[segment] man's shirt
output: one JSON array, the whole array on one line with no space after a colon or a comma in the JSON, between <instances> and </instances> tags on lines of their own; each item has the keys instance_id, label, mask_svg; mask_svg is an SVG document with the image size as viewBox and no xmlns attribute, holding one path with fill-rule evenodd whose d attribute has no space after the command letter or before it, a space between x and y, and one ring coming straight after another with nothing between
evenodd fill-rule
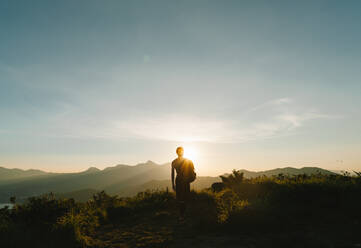
<instances>
[{"instance_id":1,"label":"man's shirt","mask_svg":"<svg viewBox=\"0 0 361 248\"><path fill-rule=\"evenodd\" d=\"M188 159L184 158L178 158L174 160L173 159L171 167L172 166L176 171L177 175L177 177L183 177L184 172L186 168L193 168L194 170L194 166L192 161Z\"/></svg>"}]
</instances>

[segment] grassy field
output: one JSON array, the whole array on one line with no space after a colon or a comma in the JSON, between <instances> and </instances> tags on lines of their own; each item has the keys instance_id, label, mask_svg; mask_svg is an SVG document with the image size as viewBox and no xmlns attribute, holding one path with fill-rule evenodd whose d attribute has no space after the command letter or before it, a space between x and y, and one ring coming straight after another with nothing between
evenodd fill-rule
<instances>
[{"instance_id":1,"label":"grassy field","mask_svg":"<svg viewBox=\"0 0 361 248\"><path fill-rule=\"evenodd\" d=\"M0 209L0 238L2 247L361 247L361 175L354 176L346 175L303 175L291 176L283 175L245 179L242 173L235 171L227 177L222 177L222 183L219 187L198 192L192 192L187 211L187 218L183 223L178 220L178 206L173 192L161 191L143 192L134 197L124 198L109 195L104 192L95 194L92 199L85 203L76 202L72 199L57 199L51 194L28 199L26 203L16 204L14 209Z\"/></svg>"}]
</instances>

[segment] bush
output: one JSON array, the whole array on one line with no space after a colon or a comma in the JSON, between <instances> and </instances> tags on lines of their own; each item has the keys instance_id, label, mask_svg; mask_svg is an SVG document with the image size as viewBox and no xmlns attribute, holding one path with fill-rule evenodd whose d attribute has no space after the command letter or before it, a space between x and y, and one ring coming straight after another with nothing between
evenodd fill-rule
<instances>
[{"instance_id":1,"label":"bush","mask_svg":"<svg viewBox=\"0 0 361 248\"><path fill-rule=\"evenodd\" d=\"M30 245L34 247L102 247L97 238L100 229L107 225L111 228L119 226L131 229L135 224L137 233L127 232L123 233L127 239L136 239L145 235L144 240L153 240L155 247L160 247L170 240L171 230L189 232L195 235L202 231L223 231L229 233L269 236L273 237L283 233L289 234L293 237L299 237L304 230L323 230L328 236L327 241L340 237L344 240L359 242L358 238L350 235L352 231L361 229L361 174L354 177L347 175L299 175L295 176L283 175L268 177L264 176L250 179L243 178L242 174L235 171L228 177L222 177L225 188L218 192L207 190L200 192L192 191L187 211L188 217L183 229L177 229L176 220L178 213L178 208L174 193L166 191L148 191L140 193L133 197L120 198L101 192L94 195L92 199L85 203L77 203L71 199L55 199L52 194L29 198L25 204L16 204L13 209L0 209L0 235L1 245L5 247L26 247ZM280 241L291 244L292 240L279 237ZM313 237L316 243L323 243ZM148 243L144 241L147 248Z\"/></svg>"}]
</instances>

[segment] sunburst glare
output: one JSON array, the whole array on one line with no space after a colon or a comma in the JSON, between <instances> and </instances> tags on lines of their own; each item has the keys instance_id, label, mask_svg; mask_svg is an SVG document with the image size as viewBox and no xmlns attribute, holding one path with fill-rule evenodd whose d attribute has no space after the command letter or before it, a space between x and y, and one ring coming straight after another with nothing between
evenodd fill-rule
<instances>
[{"instance_id":1,"label":"sunburst glare","mask_svg":"<svg viewBox=\"0 0 361 248\"><path fill-rule=\"evenodd\" d=\"M199 156L199 153L196 147L187 145L185 145L183 146L184 150L184 157L189 159L193 161L194 161L198 160Z\"/></svg>"}]
</instances>

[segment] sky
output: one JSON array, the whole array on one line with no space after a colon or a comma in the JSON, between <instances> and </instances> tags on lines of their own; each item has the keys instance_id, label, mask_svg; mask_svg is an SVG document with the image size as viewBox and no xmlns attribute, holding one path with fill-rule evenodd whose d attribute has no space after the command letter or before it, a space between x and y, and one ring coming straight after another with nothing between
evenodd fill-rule
<instances>
[{"instance_id":1,"label":"sky","mask_svg":"<svg viewBox=\"0 0 361 248\"><path fill-rule=\"evenodd\" d=\"M198 175L216 175L240 168L256 171L289 166L295 167L316 166L333 170L361 170L361 1L207 1L201 0L193 1L109 1L86 0L70 1L11 1L1 0L0 5L0 167L27 169L31 168L60 172L77 172L94 165L100 169L118 164L135 164L149 160L166 164L174 159L176 146L183 145L193 161Z\"/></svg>"}]
</instances>

